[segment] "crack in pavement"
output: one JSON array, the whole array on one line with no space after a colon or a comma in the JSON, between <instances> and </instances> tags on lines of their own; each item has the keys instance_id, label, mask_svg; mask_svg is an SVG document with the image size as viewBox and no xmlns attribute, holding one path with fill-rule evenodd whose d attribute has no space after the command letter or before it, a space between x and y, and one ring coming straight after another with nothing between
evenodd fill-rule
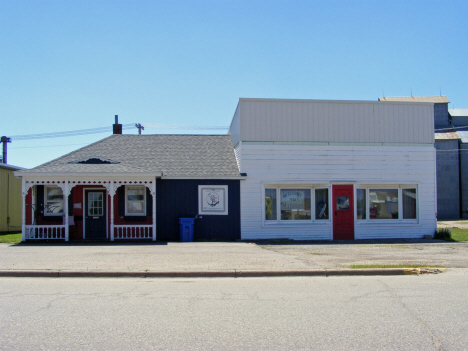
<instances>
[{"instance_id":1,"label":"crack in pavement","mask_svg":"<svg viewBox=\"0 0 468 351\"><path fill-rule=\"evenodd\" d=\"M443 345L441 341L439 339L431 330L424 321L420 318L404 303L402 301L400 298L386 283L379 279L377 279L385 288L391 295L395 301L399 304L410 314L412 318L420 324L427 332L431 337L432 339L432 343L437 351L444 351Z\"/></svg>"}]
</instances>

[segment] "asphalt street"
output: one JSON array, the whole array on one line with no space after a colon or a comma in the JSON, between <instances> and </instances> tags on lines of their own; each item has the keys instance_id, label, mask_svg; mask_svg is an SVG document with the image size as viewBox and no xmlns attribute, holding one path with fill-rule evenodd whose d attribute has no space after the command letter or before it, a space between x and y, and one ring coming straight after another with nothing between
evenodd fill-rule
<instances>
[{"instance_id":1,"label":"asphalt street","mask_svg":"<svg viewBox=\"0 0 468 351\"><path fill-rule=\"evenodd\" d=\"M0 350L6 350L220 350L284 350L299 349L322 350L466 350L468 343L468 325L466 295L468 288L468 269L452 269L445 273L436 275L373 277L302 277L230 279L226 278L206 279L98 279L0 278Z\"/></svg>"}]
</instances>

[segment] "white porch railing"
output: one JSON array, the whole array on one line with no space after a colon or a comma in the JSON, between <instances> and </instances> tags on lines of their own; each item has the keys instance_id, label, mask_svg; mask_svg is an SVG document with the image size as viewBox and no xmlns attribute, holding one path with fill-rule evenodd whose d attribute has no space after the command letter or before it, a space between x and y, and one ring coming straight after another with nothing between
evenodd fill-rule
<instances>
[{"instance_id":1,"label":"white porch railing","mask_svg":"<svg viewBox=\"0 0 468 351\"><path fill-rule=\"evenodd\" d=\"M114 225L114 239L152 239L152 225Z\"/></svg>"},{"instance_id":2,"label":"white porch railing","mask_svg":"<svg viewBox=\"0 0 468 351\"><path fill-rule=\"evenodd\" d=\"M50 239L65 239L65 231L66 225L25 225L25 240Z\"/></svg>"}]
</instances>

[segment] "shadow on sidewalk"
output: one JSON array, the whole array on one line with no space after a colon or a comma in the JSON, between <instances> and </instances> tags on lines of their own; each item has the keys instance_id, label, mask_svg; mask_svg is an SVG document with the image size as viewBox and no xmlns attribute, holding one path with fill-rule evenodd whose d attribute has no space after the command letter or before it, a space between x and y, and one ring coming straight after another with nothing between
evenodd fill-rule
<instances>
[{"instance_id":1,"label":"shadow on sidewalk","mask_svg":"<svg viewBox=\"0 0 468 351\"><path fill-rule=\"evenodd\" d=\"M242 241L264 246L267 245L312 245L338 245L336 246L345 245L365 245L388 244L430 244L451 243L455 242L448 242L443 240L429 239L373 239L351 240L327 241L322 240L318 241L310 240L297 241L288 239L272 239L268 240L267 239L263 240L256 240Z\"/></svg>"},{"instance_id":2,"label":"shadow on sidewalk","mask_svg":"<svg viewBox=\"0 0 468 351\"><path fill-rule=\"evenodd\" d=\"M138 240L116 241L112 242L107 240L85 240L73 241L65 242L61 240L60 241L48 240L35 240L31 241L22 242L11 244L11 246L22 246L20 247L29 246L68 246L66 247L75 246L127 246L131 245L136 246L153 246L155 245L159 246L168 244L164 241L144 241Z\"/></svg>"}]
</instances>

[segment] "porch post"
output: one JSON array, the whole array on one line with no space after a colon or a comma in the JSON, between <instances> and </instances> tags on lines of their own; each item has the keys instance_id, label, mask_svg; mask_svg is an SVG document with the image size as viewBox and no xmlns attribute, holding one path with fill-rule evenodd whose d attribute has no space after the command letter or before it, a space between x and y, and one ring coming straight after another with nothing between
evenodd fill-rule
<instances>
[{"instance_id":1,"label":"porch post","mask_svg":"<svg viewBox=\"0 0 468 351\"><path fill-rule=\"evenodd\" d=\"M110 201L110 240L113 241L114 241L114 205L113 198L115 193L114 186L114 181L112 180L111 179L109 187Z\"/></svg>"},{"instance_id":2,"label":"porch post","mask_svg":"<svg viewBox=\"0 0 468 351\"><path fill-rule=\"evenodd\" d=\"M26 179L22 178L22 241L24 242L26 239L26 235L25 230L26 230L25 226L26 216L26 207L25 200L26 202L27 190L25 195L25 191L25 180Z\"/></svg>"},{"instance_id":3,"label":"porch post","mask_svg":"<svg viewBox=\"0 0 468 351\"><path fill-rule=\"evenodd\" d=\"M155 241L156 241L156 177L154 180L154 185L152 191L152 200L153 204L152 209L152 240Z\"/></svg>"},{"instance_id":4,"label":"porch post","mask_svg":"<svg viewBox=\"0 0 468 351\"><path fill-rule=\"evenodd\" d=\"M66 195L64 200L65 200L64 208L65 208L64 212L65 218L65 241L68 242L69 240L69 216L68 199L70 191L69 190L69 184L68 180L65 180L64 191Z\"/></svg>"}]
</instances>

